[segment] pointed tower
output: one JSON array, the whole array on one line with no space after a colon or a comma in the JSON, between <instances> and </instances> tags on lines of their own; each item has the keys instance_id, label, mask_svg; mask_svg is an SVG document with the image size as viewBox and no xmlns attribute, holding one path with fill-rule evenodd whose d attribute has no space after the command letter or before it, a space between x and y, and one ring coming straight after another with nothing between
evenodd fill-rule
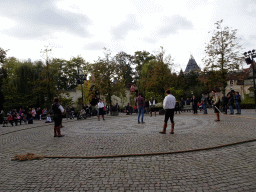
<instances>
[{"instance_id":1,"label":"pointed tower","mask_svg":"<svg viewBox=\"0 0 256 192\"><path fill-rule=\"evenodd\" d=\"M190 59L189 60L186 68L184 72L186 74L192 71L197 72L201 72L201 70L199 66L197 64L193 56L191 55L190 54Z\"/></svg>"}]
</instances>

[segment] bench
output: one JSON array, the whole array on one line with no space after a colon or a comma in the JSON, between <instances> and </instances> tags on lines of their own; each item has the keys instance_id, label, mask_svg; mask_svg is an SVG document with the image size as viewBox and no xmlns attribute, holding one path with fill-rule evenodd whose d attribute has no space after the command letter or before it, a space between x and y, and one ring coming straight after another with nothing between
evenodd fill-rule
<instances>
[{"instance_id":1,"label":"bench","mask_svg":"<svg viewBox=\"0 0 256 192\"><path fill-rule=\"evenodd\" d=\"M181 112L185 112L188 111L186 112L191 112L192 108L192 106L186 106L180 109Z\"/></svg>"},{"instance_id":2,"label":"bench","mask_svg":"<svg viewBox=\"0 0 256 192\"><path fill-rule=\"evenodd\" d=\"M1 127L8 127L9 122L11 124L7 119L8 119L8 117L4 117L3 122L3 126ZM17 121L17 125L21 125L21 122L24 120L18 119L16 121ZM15 120L14 121L13 119L13 124L15 124Z\"/></svg>"}]
</instances>

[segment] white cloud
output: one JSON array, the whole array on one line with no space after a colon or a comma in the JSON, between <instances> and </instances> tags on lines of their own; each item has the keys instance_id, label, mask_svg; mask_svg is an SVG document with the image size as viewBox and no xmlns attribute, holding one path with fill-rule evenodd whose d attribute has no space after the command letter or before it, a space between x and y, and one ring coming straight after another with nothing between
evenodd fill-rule
<instances>
[{"instance_id":1,"label":"white cloud","mask_svg":"<svg viewBox=\"0 0 256 192\"><path fill-rule=\"evenodd\" d=\"M111 28L111 33L113 37L113 39L118 40L124 40L127 34L131 31L135 30L139 30L141 27L137 20L135 15L127 15L127 16L126 20L123 21L118 25Z\"/></svg>"},{"instance_id":2,"label":"white cloud","mask_svg":"<svg viewBox=\"0 0 256 192\"><path fill-rule=\"evenodd\" d=\"M170 17L166 17L166 16L163 18L162 25L159 30L158 33L158 35L162 36L164 38L172 34L176 34L180 31L185 30L189 30L193 29L193 23L185 18L185 17L178 15L173 15Z\"/></svg>"},{"instance_id":3,"label":"white cloud","mask_svg":"<svg viewBox=\"0 0 256 192\"><path fill-rule=\"evenodd\" d=\"M41 59L40 51L44 46L50 43L53 47L53 57L57 57L69 59L73 56L81 55L85 60L93 62L100 56L103 57L103 47L110 49L114 54L118 52L123 51L132 54L136 51L141 51L145 50L151 53L162 45L166 50L166 54L171 54L178 66L184 70L191 54L193 55L200 67L203 67L202 59L204 55L205 44L209 42L211 35L207 32L215 29L214 22L224 19L223 25L238 30L237 36L242 38L241 43L247 51L255 48L256 41L255 36L256 27L254 23L256 16L256 3L251 0L235 0L231 1L215 0L199 0L195 1L185 0L176 1L162 0L150 0L146 1L128 0L124 1L114 0L104 1L60 0L56 1L52 0L38 1L25 0L21 1L17 0L1 1L0 12L0 19L2 24L0 27L0 46L5 49L10 49L7 56L14 56L20 59L25 59L30 58L33 60Z\"/></svg>"}]
</instances>

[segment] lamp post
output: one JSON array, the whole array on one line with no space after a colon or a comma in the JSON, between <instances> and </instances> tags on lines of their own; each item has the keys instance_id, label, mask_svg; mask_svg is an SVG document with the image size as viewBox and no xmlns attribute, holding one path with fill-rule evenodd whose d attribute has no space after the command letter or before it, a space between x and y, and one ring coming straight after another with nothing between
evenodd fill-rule
<instances>
[{"instance_id":1,"label":"lamp post","mask_svg":"<svg viewBox=\"0 0 256 192\"><path fill-rule=\"evenodd\" d=\"M244 53L246 63L249 64L253 65L252 66L253 74L253 79L254 91L254 95L255 109L256 111L256 94L255 79L255 67L254 69L255 62L253 58L255 58L256 56L255 50L250 51Z\"/></svg>"},{"instance_id":2,"label":"lamp post","mask_svg":"<svg viewBox=\"0 0 256 192\"><path fill-rule=\"evenodd\" d=\"M81 84L82 99L82 109L84 105L83 104L83 87L82 86L85 80L86 82L87 79L87 75L85 74L81 74L80 75L79 70L78 68L78 73L76 75L77 84Z\"/></svg>"}]
</instances>

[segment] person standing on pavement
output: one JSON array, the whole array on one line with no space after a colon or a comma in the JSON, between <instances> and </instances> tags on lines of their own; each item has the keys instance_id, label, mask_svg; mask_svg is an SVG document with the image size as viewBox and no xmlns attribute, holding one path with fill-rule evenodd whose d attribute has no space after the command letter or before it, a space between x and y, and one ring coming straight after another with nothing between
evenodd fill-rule
<instances>
[{"instance_id":1,"label":"person standing on pavement","mask_svg":"<svg viewBox=\"0 0 256 192\"><path fill-rule=\"evenodd\" d=\"M42 118L42 110L39 106L38 110L38 114L39 116L38 117L41 122Z\"/></svg>"},{"instance_id":2,"label":"person standing on pavement","mask_svg":"<svg viewBox=\"0 0 256 192\"><path fill-rule=\"evenodd\" d=\"M194 96L196 95L193 95L191 100L192 104L193 113L196 114L197 114L197 102L198 102L196 97Z\"/></svg>"},{"instance_id":3,"label":"person standing on pavement","mask_svg":"<svg viewBox=\"0 0 256 192\"><path fill-rule=\"evenodd\" d=\"M62 137L65 135L62 135L60 130L62 121L62 114L64 111L63 107L59 104L59 99L56 97L54 100L54 105L53 103L52 108L54 115L54 119L53 117L54 123L54 137Z\"/></svg>"},{"instance_id":4,"label":"person standing on pavement","mask_svg":"<svg viewBox=\"0 0 256 192\"><path fill-rule=\"evenodd\" d=\"M72 104L71 109L71 118L74 119L74 112L75 110Z\"/></svg>"},{"instance_id":5,"label":"person standing on pavement","mask_svg":"<svg viewBox=\"0 0 256 192\"><path fill-rule=\"evenodd\" d=\"M104 107L104 104L101 99L99 99L98 108L99 108L99 112L98 121L100 121L100 115L101 115L103 120L105 120L104 117L104 109L103 111Z\"/></svg>"},{"instance_id":6,"label":"person standing on pavement","mask_svg":"<svg viewBox=\"0 0 256 192\"><path fill-rule=\"evenodd\" d=\"M145 114L149 114L149 100L148 102L145 98Z\"/></svg>"},{"instance_id":7,"label":"person standing on pavement","mask_svg":"<svg viewBox=\"0 0 256 192\"><path fill-rule=\"evenodd\" d=\"M214 109L214 114L215 112L217 119L216 117L215 121L220 121L219 114L220 99L218 95L214 89L212 92L213 97L212 101L212 105Z\"/></svg>"},{"instance_id":8,"label":"person standing on pavement","mask_svg":"<svg viewBox=\"0 0 256 192\"><path fill-rule=\"evenodd\" d=\"M179 112L180 115L180 108L179 101L176 101L175 108L175 114L177 114Z\"/></svg>"},{"instance_id":9,"label":"person standing on pavement","mask_svg":"<svg viewBox=\"0 0 256 192\"><path fill-rule=\"evenodd\" d=\"M204 94L202 94L201 103L202 106L204 110L204 114L207 114L207 100Z\"/></svg>"},{"instance_id":10,"label":"person standing on pavement","mask_svg":"<svg viewBox=\"0 0 256 192\"><path fill-rule=\"evenodd\" d=\"M230 115L233 115L234 113L233 107L234 103L234 99L232 93L228 93L228 101L227 105L229 106L230 111Z\"/></svg>"},{"instance_id":11,"label":"person standing on pavement","mask_svg":"<svg viewBox=\"0 0 256 192\"><path fill-rule=\"evenodd\" d=\"M235 97L234 101L235 99L235 104L237 111L236 115L237 114L241 114L241 108L240 103L241 105L241 97L239 93L240 92L235 92Z\"/></svg>"},{"instance_id":12,"label":"person standing on pavement","mask_svg":"<svg viewBox=\"0 0 256 192\"><path fill-rule=\"evenodd\" d=\"M189 98L187 98L186 103L186 105L190 105L190 101L191 102Z\"/></svg>"},{"instance_id":13,"label":"person standing on pavement","mask_svg":"<svg viewBox=\"0 0 256 192\"><path fill-rule=\"evenodd\" d=\"M150 115L152 118L152 112L154 111L156 117L155 103L155 101L152 96L151 99L149 101Z\"/></svg>"},{"instance_id":14,"label":"person standing on pavement","mask_svg":"<svg viewBox=\"0 0 256 192\"><path fill-rule=\"evenodd\" d=\"M185 105L185 102L182 96L180 103L180 105L181 111L183 109Z\"/></svg>"},{"instance_id":15,"label":"person standing on pavement","mask_svg":"<svg viewBox=\"0 0 256 192\"><path fill-rule=\"evenodd\" d=\"M164 99L163 103L163 107L165 111L165 118L164 120L163 131L158 133L165 134L166 134L167 123L169 118L170 118L171 124L171 129L170 134L174 134L174 113L176 101L176 99L170 92L170 90L167 90L165 91L167 95Z\"/></svg>"},{"instance_id":16,"label":"person standing on pavement","mask_svg":"<svg viewBox=\"0 0 256 192\"><path fill-rule=\"evenodd\" d=\"M69 104L66 108L66 117L68 121L69 117L71 120L71 107L70 109Z\"/></svg>"},{"instance_id":17,"label":"person standing on pavement","mask_svg":"<svg viewBox=\"0 0 256 192\"><path fill-rule=\"evenodd\" d=\"M143 121L144 115L144 106L145 104L144 99L141 95L140 93L136 100L137 107L138 111L138 124L140 124L140 115L141 117L141 123L146 123Z\"/></svg>"},{"instance_id":18,"label":"person standing on pavement","mask_svg":"<svg viewBox=\"0 0 256 192\"><path fill-rule=\"evenodd\" d=\"M97 116L99 119L99 112L98 101L97 104L96 103L95 108L97 112Z\"/></svg>"},{"instance_id":19,"label":"person standing on pavement","mask_svg":"<svg viewBox=\"0 0 256 192\"><path fill-rule=\"evenodd\" d=\"M223 92L222 97L222 107L224 114L227 114L227 103L228 99Z\"/></svg>"}]
</instances>

